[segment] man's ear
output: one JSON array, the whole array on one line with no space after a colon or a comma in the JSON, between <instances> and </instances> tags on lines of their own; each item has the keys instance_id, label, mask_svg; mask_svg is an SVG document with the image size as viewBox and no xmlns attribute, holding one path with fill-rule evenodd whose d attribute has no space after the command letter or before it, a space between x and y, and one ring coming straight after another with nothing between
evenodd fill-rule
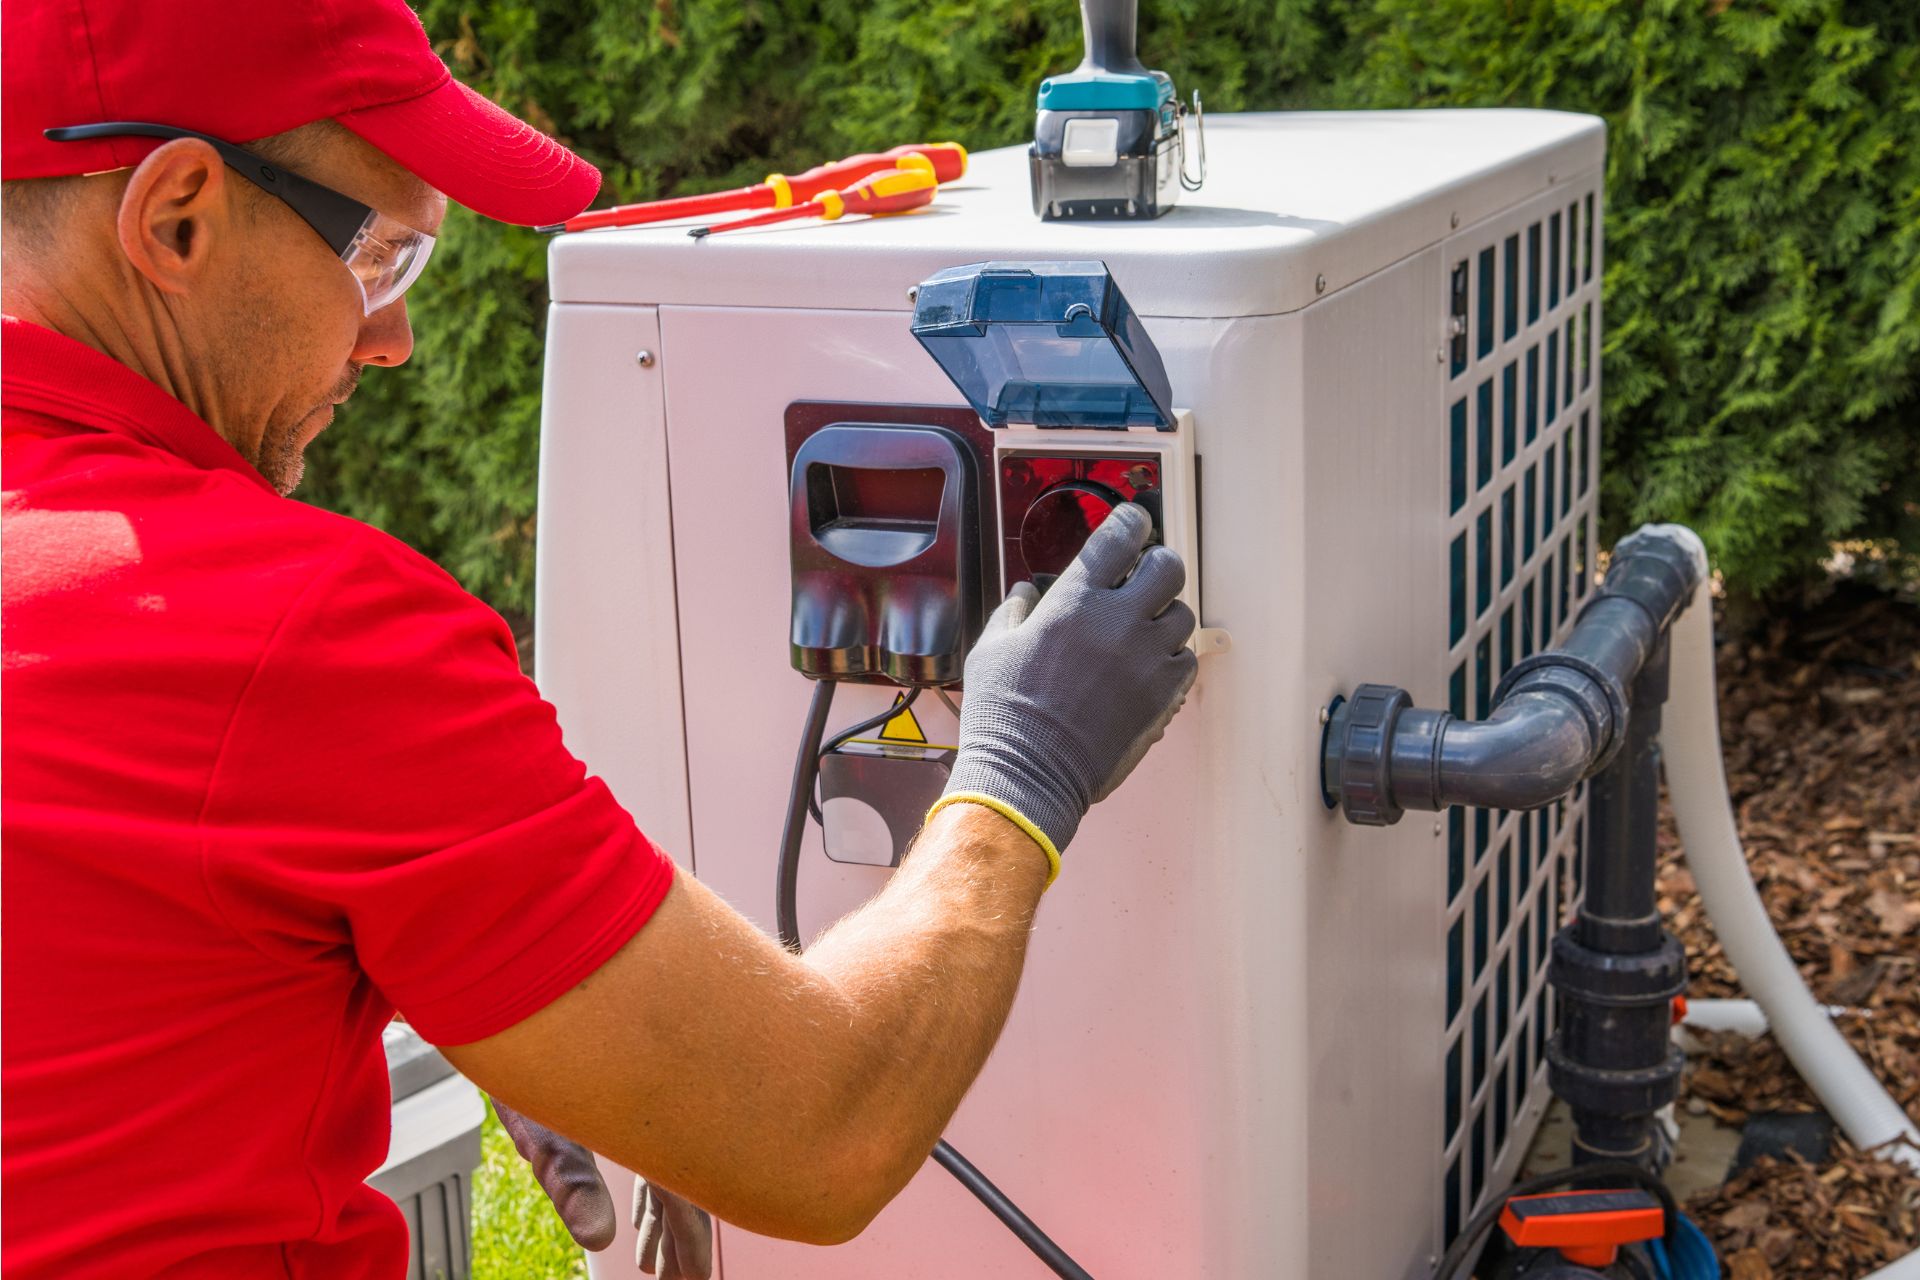
<instances>
[{"instance_id":1,"label":"man's ear","mask_svg":"<svg viewBox=\"0 0 1920 1280\"><path fill-rule=\"evenodd\" d=\"M120 199L116 228L120 247L133 267L162 293L185 295L206 271L214 240L231 227L227 170L216 149L197 138L172 139L149 155L133 170Z\"/></svg>"}]
</instances>

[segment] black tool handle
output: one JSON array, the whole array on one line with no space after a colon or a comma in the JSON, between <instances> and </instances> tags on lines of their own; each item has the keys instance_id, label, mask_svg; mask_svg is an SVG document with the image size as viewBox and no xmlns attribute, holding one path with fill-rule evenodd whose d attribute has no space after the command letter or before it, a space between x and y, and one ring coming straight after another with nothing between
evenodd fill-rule
<instances>
[{"instance_id":1,"label":"black tool handle","mask_svg":"<svg viewBox=\"0 0 1920 1280\"><path fill-rule=\"evenodd\" d=\"M1129 74L1144 74L1146 69L1137 58L1137 0L1081 0L1084 33L1085 55L1079 70Z\"/></svg>"}]
</instances>

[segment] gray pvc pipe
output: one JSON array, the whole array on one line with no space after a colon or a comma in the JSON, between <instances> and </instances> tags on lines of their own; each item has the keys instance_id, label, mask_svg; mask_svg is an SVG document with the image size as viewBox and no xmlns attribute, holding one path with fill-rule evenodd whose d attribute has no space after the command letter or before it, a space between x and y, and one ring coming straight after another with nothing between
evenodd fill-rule
<instances>
[{"instance_id":1,"label":"gray pvc pipe","mask_svg":"<svg viewBox=\"0 0 1920 1280\"><path fill-rule=\"evenodd\" d=\"M1442 729L1435 770L1441 799L1471 795L1476 806L1518 809L1538 808L1568 793L1584 776L1599 750L1586 717L1571 701L1558 693L1522 687L1504 699L1486 721L1449 720Z\"/></svg>"},{"instance_id":2,"label":"gray pvc pipe","mask_svg":"<svg viewBox=\"0 0 1920 1280\"><path fill-rule=\"evenodd\" d=\"M1920 1172L1920 1133L1834 1026L1826 1010L1813 999L1772 926L1749 872L1728 797L1718 722L1710 593L1704 571L1691 606L1674 623L1671 634L1672 688L1659 735L1668 787L1687 862L1717 935L1745 990L1755 999L1792 1063L1855 1146L1869 1148L1904 1136L1912 1145L1891 1147L1891 1157ZM1704 568L1706 551L1695 534L1678 526L1667 527L1689 540ZM1911 1258L1895 1265L1901 1276L1920 1275L1920 1263Z\"/></svg>"}]
</instances>

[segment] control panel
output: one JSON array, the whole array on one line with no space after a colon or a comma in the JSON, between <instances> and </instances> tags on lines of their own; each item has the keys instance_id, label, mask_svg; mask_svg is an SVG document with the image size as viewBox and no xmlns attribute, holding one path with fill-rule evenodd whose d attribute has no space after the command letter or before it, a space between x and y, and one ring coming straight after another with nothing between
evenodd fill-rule
<instances>
[{"instance_id":1,"label":"control panel","mask_svg":"<svg viewBox=\"0 0 1920 1280\"><path fill-rule=\"evenodd\" d=\"M943 270L918 286L912 331L972 406L992 435L992 475L996 492L998 566L1003 587L1030 580L1043 591L1070 565L1092 532L1122 502L1138 502L1154 517L1156 538L1180 554L1189 573L1182 597L1199 617L1198 467L1192 414L1173 408L1171 388L1161 356L1104 264L1099 262L988 262ZM1225 648L1225 633L1201 627L1192 642L1197 653Z\"/></svg>"},{"instance_id":2,"label":"control panel","mask_svg":"<svg viewBox=\"0 0 1920 1280\"><path fill-rule=\"evenodd\" d=\"M1070 564L1093 531L1122 503L1135 501L1155 516L1156 537L1160 520L1160 468L1157 461L1144 461L1126 456L1009 451L999 461L1003 577L1006 582L1031 581L1043 589Z\"/></svg>"},{"instance_id":3,"label":"control panel","mask_svg":"<svg viewBox=\"0 0 1920 1280\"><path fill-rule=\"evenodd\" d=\"M1154 538L1180 554L1188 569L1187 585L1181 595L1199 618L1198 470L1191 414L1175 411L1171 430L1144 428L1097 431L1012 426L994 433L994 472L997 490L1000 570L1004 586L1030 580L1043 590L1070 564L1093 531L1121 502L1135 502L1147 509L1156 523ZM1224 640L1219 632L1197 631L1193 647L1203 654Z\"/></svg>"}]
</instances>

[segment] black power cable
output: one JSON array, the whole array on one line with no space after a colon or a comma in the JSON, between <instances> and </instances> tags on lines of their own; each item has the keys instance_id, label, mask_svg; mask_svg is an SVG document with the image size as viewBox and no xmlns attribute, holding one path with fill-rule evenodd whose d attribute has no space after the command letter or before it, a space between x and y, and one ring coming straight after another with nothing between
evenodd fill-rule
<instances>
[{"instance_id":1,"label":"black power cable","mask_svg":"<svg viewBox=\"0 0 1920 1280\"><path fill-rule=\"evenodd\" d=\"M884 711L836 733L822 745L816 753L816 762L848 742L873 729L889 723L892 719L913 706L922 691L917 685ZM815 822L824 824L818 798L810 788L806 799L809 814Z\"/></svg>"},{"instance_id":2,"label":"black power cable","mask_svg":"<svg viewBox=\"0 0 1920 1280\"><path fill-rule=\"evenodd\" d=\"M811 805L825 725L834 696L834 682L820 679L815 684L802 734L790 787L781 847L777 865L776 913L779 941L797 955L802 949L797 920L797 886L800 846L804 831L804 816Z\"/></svg>"},{"instance_id":3,"label":"black power cable","mask_svg":"<svg viewBox=\"0 0 1920 1280\"><path fill-rule=\"evenodd\" d=\"M1540 1175L1512 1185L1505 1194L1493 1199L1469 1219L1434 1271L1434 1280L1451 1280L1473 1253L1480 1239L1494 1223L1510 1199L1552 1190L1569 1184L1625 1180L1653 1193L1661 1201L1665 1224L1664 1235L1671 1243L1679 1221L1679 1210L1672 1193L1659 1178L1637 1165L1622 1161L1598 1161Z\"/></svg>"},{"instance_id":4,"label":"black power cable","mask_svg":"<svg viewBox=\"0 0 1920 1280\"><path fill-rule=\"evenodd\" d=\"M994 1184L943 1138L933 1148L933 1158L975 1196L1061 1280L1091 1280L1090 1274L1081 1267Z\"/></svg>"},{"instance_id":5,"label":"black power cable","mask_svg":"<svg viewBox=\"0 0 1920 1280\"><path fill-rule=\"evenodd\" d=\"M797 885L800 847L807 814L819 817L814 795L821 754L891 719L918 696L919 688L910 689L904 701L835 735L824 747L825 725L834 696L834 681L818 680L815 686L802 734L790 789L777 872L776 920L780 943L796 954L803 950L797 920ZM972 1163L942 1138L933 1148L932 1157L970 1192L1062 1280L1091 1280L1091 1275L1078 1264Z\"/></svg>"}]
</instances>

